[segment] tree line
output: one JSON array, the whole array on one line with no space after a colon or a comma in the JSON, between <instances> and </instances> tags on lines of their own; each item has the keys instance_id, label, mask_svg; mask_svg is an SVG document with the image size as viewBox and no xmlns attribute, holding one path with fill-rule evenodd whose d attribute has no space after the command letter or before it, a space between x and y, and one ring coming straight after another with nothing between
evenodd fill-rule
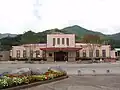
<instances>
[{"instance_id":1,"label":"tree line","mask_svg":"<svg viewBox=\"0 0 120 90\"><path fill-rule=\"evenodd\" d=\"M5 38L0 39L0 50L10 50L12 46L15 46L24 44L28 44L41 43L46 43L47 39L47 34L53 33L53 31L57 31L60 32L62 31L60 31L56 29L54 30L50 30L42 32L36 33L35 33L31 31L25 32L24 34L18 35L15 37L9 37L9 36ZM112 45L113 48L118 47L120 47L120 41L110 39L106 38L102 38L99 36L97 35L87 34L85 35L81 38L80 36L76 36L76 40L79 41L86 43L93 43L104 44L108 44ZM65 33L65 32L61 32L64 33Z\"/></svg>"}]
</instances>

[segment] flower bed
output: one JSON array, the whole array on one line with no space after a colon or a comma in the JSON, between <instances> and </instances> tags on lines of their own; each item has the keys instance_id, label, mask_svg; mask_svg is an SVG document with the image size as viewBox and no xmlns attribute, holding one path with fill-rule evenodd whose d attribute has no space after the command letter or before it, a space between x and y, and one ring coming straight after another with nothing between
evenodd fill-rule
<instances>
[{"instance_id":1,"label":"flower bed","mask_svg":"<svg viewBox=\"0 0 120 90\"><path fill-rule=\"evenodd\" d=\"M0 89L5 89L14 87L19 86L27 85L33 83L46 81L50 81L62 77L67 76L67 73L65 71L59 70L55 69L57 70L50 68L52 69L49 69L45 72L43 74L39 74L33 73L32 69L30 72L32 72L28 74L28 71L26 74L25 72L21 74L20 72L18 73L11 73L13 74L10 73L6 73L5 75L5 73L1 75L0 80Z\"/></svg>"}]
</instances>

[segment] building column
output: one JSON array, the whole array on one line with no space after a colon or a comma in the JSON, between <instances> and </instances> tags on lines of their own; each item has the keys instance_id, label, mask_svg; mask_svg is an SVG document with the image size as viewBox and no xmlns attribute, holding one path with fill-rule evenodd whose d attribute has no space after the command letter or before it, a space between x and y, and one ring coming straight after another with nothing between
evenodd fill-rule
<instances>
[{"instance_id":1,"label":"building column","mask_svg":"<svg viewBox=\"0 0 120 90\"><path fill-rule=\"evenodd\" d=\"M76 60L75 61L76 57L76 51L70 51L72 52L68 52L68 62L75 62Z\"/></svg>"}]
</instances>

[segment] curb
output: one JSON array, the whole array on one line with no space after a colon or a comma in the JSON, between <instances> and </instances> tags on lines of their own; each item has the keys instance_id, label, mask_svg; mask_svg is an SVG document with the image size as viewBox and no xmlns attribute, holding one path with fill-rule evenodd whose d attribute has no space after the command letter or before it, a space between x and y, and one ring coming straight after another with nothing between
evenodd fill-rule
<instances>
[{"instance_id":1,"label":"curb","mask_svg":"<svg viewBox=\"0 0 120 90\"><path fill-rule=\"evenodd\" d=\"M120 74L76 74L77 76L120 76ZM71 75L75 75L75 74L71 74Z\"/></svg>"}]
</instances>

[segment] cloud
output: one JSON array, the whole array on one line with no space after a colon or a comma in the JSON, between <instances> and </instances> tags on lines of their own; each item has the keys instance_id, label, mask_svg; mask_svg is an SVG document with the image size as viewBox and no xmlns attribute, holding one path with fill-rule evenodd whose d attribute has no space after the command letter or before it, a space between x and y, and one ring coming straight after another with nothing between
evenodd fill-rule
<instances>
[{"instance_id":1,"label":"cloud","mask_svg":"<svg viewBox=\"0 0 120 90\"><path fill-rule=\"evenodd\" d=\"M70 25L74 25L76 24L84 27L85 28L90 29L88 30L100 31L107 34L120 32L119 28L118 28L120 25L120 10L119 12L120 4L119 6L120 0L39 0L40 7L39 4L37 7L36 2L36 0L0 0L0 32L5 33L5 32L16 33L22 33L30 29L34 30L36 32L42 31L47 29L56 28L63 28Z\"/></svg>"}]
</instances>

